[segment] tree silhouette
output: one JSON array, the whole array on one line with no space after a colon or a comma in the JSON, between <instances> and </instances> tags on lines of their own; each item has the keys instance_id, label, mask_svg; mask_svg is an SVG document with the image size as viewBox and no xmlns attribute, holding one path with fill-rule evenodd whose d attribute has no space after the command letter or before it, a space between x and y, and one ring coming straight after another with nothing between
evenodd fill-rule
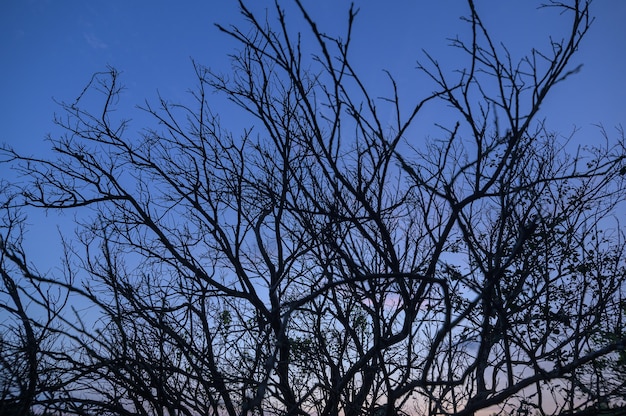
<instances>
[{"instance_id":1,"label":"tree silhouette","mask_svg":"<svg viewBox=\"0 0 626 416\"><path fill-rule=\"evenodd\" d=\"M84 212L76 238L67 241L63 275L44 276L30 271L27 261L18 262L22 274L88 307L88 314L52 303L55 343L38 346L40 362L54 380L27 397L33 408L70 414L211 415L286 414L294 415L439 414L470 415L493 406L502 411L557 413L585 408L614 398L606 391L597 396L593 382L580 371L625 351L623 331L606 337L606 321L622 318L625 271L623 229L613 217L624 200L624 134L614 139L601 130L598 145L575 149L536 116L551 88L577 71L568 64L590 26L589 2L550 2L571 24L563 40L516 61L489 33L472 0L468 1L471 38L452 41L466 59L452 76L429 54L418 69L433 82L427 93L403 92L389 73L390 95L376 100L351 62L349 52L356 9L349 9L345 34L335 37L321 32L301 2L294 0L300 15L288 16L277 3L272 21L259 18L241 3L247 27L219 27L239 43L231 74L221 74L195 63L198 85L191 104L172 104L164 99L143 108L156 122L138 137L113 112L122 90L116 69L96 74L77 101L62 105L65 115L56 120L68 134L50 140L58 158L37 158L4 148L5 159L31 180L21 191L24 206ZM255 120L239 134L223 125L208 96L217 90ZM444 103L454 114L437 122L439 134L427 140L412 128L424 108ZM83 104L88 93L101 97L101 106L94 111ZM10 291L17 278L3 282L8 303L18 306ZM10 257L12 248L3 243L3 277ZM26 318L24 329L38 321Z\"/></svg>"}]
</instances>

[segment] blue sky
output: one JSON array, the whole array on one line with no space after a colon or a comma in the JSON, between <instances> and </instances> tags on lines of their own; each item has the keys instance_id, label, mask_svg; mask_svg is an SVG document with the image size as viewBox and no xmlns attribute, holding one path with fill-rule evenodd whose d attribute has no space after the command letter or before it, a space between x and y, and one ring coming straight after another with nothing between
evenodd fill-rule
<instances>
[{"instance_id":1,"label":"blue sky","mask_svg":"<svg viewBox=\"0 0 626 416\"><path fill-rule=\"evenodd\" d=\"M2 59L0 83L0 141L30 154L45 154L48 146L44 141L46 134L60 132L52 123L53 114L59 110L53 99L71 102L78 95L93 73L112 65L122 72L122 82L127 86L120 115L140 120L130 127L138 131L144 126L134 106L157 97L157 92L174 101L185 100L189 89L196 85L190 58L219 71L229 69L228 53L233 52L234 42L218 31L214 24L242 23L235 0L204 0L167 1L161 0L3 0L0 5L0 55ZM425 48L444 65L459 65L458 53L449 47L446 38L467 33L467 26L458 18L468 11L462 0L418 1L401 0L389 1L364 0L357 2L360 12L356 22L353 55L357 67L373 90L382 94L386 86L383 68L395 75L408 101L413 96L427 95L418 79L415 63ZM568 135L576 124L580 129L577 140L593 142L599 138L594 123L603 123L609 130L626 119L626 0L595 0L592 11L596 21L573 64L584 63L583 71L557 88L544 106L542 114L555 129ZM562 34L568 21L550 9L535 10L536 1L477 0L479 11L488 28L518 56L535 46L547 46L547 36ZM323 31L341 34L350 2L343 0L305 0ZM254 0L254 9L260 11L273 6L273 1ZM0 166L0 176L11 176L5 166ZM286 0L288 14L292 8Z\"/></svg>"},{"instance_id":2,"label":"blue sky","mask_svg":"<svg viewBox=\"0 0 626 416\"><path fill-rule=\"evenodd\" d=\"M213 23L241 22L235 1L218 0L158 1L4 0L0 6L0 53L3 62L0 80L0 141L31 151L44 146L42 139L48 132L55 131L50 119L58 108L52 99L72 101L93 74L111 64L123 73L122 81L127 87L123 102L130 107L156 97L157 90L164 96L174 100L185 99L187 90L195 85L190 58L216 69L228 69L228 56L234 44L214 27ZM356 4L361 9L356 26L354 56L364 77L372 79L372 88L379 87L377 80L385 81L381 69L389 69L407 89L414 88L410 81L416 78L415 63L424 48L444 62L456 63L457 56L447 45L446 37L463 34L467 27L460 22L459 16L466 11L465 2L459 0L424 2L401 0L390 2L364 0ZM583 71L558 89L550 99L544 114L564 129L575 124L586 130L591 123L603 123L609 128L626 120L626 4L623 0L596 0L593 11L596 21L577 58L577 63L584 63ZM546 45L546 34L562 34L563 22L553 11L534 9L535 1L478 0L477 4L487 25L519 55L530 47ZM342 32L342 24L349 2L342 0L308 1L323 30ZM271 1L254 0L256 10L273 6Z\"/></svg>"}]
</instances>

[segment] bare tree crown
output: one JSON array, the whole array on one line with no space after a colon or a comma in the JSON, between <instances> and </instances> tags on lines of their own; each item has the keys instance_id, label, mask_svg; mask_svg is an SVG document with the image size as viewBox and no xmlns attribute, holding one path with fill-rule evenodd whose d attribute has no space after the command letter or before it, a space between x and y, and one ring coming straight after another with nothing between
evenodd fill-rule
<instances>
[{"instance_id":1,"label":"bare tree crown","mask_svg":"<svg viewBox=\"0 0 626 416\"><path fill-rule=\"evenodd\" d=\"M112 113L123 91L115 68L97 74L75 102L62 104L63 116L56 119L67 135L50 138L56 159L22 155L4 146L2 158L31 180L26 187L6 186L0 231L1 307L11 318L0 331L0 410L19 409L19 414L184 415L470 415L487 408L503 413L557 413L624 401L624 229L614 218L624 201L625 142L623 132L598 131L597 145L576 150L535 116L553 87L578 70L569 64L590 26L589 1L550 2L558 18L570 21L570 30L548 50L535 49L518 63L489 33L472 0L467 1L471 38L452 40L468 60L452 75L427 53L417 69L432 82L426 93L409 102L389 72L389 96L374 98L349 58L356 9L348 9L346 31L340 38L320 31L301 0L293 1L305 26L295 32L289 16L277 1L270 18L256 15L241 1L246 26L219 28L240 43L228 74L215 73L196 62L197 85L190 104L172 104L164 98L143 107L156 123L137 137ZM42 274L33 269L21 244L23 213L35 207L86 212L74 238L66 237L63 273ZM237 135L224 126L209 97L219 91L255 122ZM412 127L423 108L444 103L456 116L438 123L438 136L418 138ZM96 111L84 107L84 94L101 93L101 107ZM90 314L80 314L71 301L90 305ZM47 313L33 315L33 305Z\"/></svg>"}]
</instances>

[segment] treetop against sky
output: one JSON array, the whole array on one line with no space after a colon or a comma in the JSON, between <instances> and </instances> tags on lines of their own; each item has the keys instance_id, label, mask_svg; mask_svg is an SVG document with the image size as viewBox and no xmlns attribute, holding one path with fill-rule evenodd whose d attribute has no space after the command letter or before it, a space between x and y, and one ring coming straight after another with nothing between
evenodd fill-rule
<instances>
[{"instance_id":1,"label":"treetop against sky","mask_svg":"<svg viewBox=\"0 0 626 416\"><path fill-rule=\"evenodd\" d=\"M13 58L2 81L0 146L0 315L0 409L51 410L64 414L226 415L469 415L494 409L502 414L540 411L550 414L624 403L626 234L621 221L626 197L626 136L617 125L623 117L623 2L585 2L550 2L551 8L502 1L358 3L321 1L309 4L296 0L275 3L143 3L29 2L4 4L2 52Z\"/></svg>"},{"instance_id":2,"label":"treetop against sky","mask_svg":"<svg viewBox=\"0 0 626 416\"><path fill-rule=\"evenodd\" d=\"M130 129L144 129L145 113L136 109L147 101L155 102L159 95L173 102L190 102L189 90L195 87L192 59L215 70L229 72L229 55L236 46L232 39L220 32L214 24L237 24L243 21L236 2L215 2L195 1L175 4L167 1L115 1L103 3L76 1L55 2L35 0L3 2L0 6L0 54L6 58L0 85L0 142L33 153L45 153L49 149L43 140L48 133L59 134L52 122L53 116L59 112L58 101L72 102L78 96L93 74L112 66L119 70L124 88L115 116L132 119ZM448 68L457 68L461 54L449 46L449 39L469 33L469 25L460 19L469 11L464 1L455 3L399 1L392 3L366 1L355 4L359 11L355 24L351 57L375 97L389 94L389 80L383 70L388 70L398 81L402 98L409 103L414 90L421 96L425 78L419 76L415 63L426 51ZM573 66L583 64L582 69L567 82L555 87L541 109L540 117L549 115L548 127L567 137L576 130L575 141L584 145L594 141L597 123L610 130L622 122L626 97L626 55L621 52L626 48L626 4L619 0L603 0L594 2L593 27L574 58ZM518 57L537 47L547 47L547 34L554 33L561 37L565 22L551 9L537 10L534 2L505 3L492 0L478 2L478 9L488 28ZM321 29L331 34L342 35L350 2L326 0L307 4ZM433 126L446 113L446 108L434 107L423 112L424 130L416 133L426 136L439 132ZM233 108L225 104L219 116L237 126L241 116L228 110ZM273 10L273 1L261 1L250 5L255 11ZM45 220L40 229L47 234L56 234L56 223ZM298 12L291 2L284 3L288 15L297 16ZM13 177L6 165L0 165L0 177Z\"/></svg>"},{"instance_id":3,"label":"treetop against sky","mask_svg":"<svg viewBox=\"0 0 626 416\"><path fill-rule=\"evenodd\" d=\"M234 46L233 41L219 32L213 23L236 24L242 21L235 2L193 1L175 4L167 1L100 2L31 0L3 2L0 8L0 54L6 58L0 83L0 141L29 149L42 148L41 140L51 129L51 117L58 109L52 99L70 101L76 97L94 72L103 71L109 64L122 72L122 81L126 88L122 103L129 113L134 105L156 98L157 91L171 101L188 100L187 91L194 86L191 59L217 70L228 70L228 56ZM447 39L468 33L469 26L459 19L468 12L465 3L399 1L391 3L365 1L355 4L360 10L356 20L352 58L370 87L386 93L387 79L382 70L389 70L406 89L419 88L416 62L424 49L448 68L460 54L450 47ZM592 130L591 124L603 123L609 129L622 122L626 90L626 58L622 52L626 47L626 5L621 0L603 0L594 2L594 25L572 63L585 65L572 81L557 87L543 109L556 129L567 135L575 126L586 133ZM567 24L550 9L536 10L536 2L505 2L490 0L477 3L478 11L496 39L503 41L517 58L534 47L548 46L546 34L562 35L562 25ZM342 35L350 2L326 0L307 4L321 29L330 34ZM252 4L253 10L273 9L273 1L260 1ZM288 14L296 15L297 11L289 1L284 6Z\"/></svg>"}]
</instances>

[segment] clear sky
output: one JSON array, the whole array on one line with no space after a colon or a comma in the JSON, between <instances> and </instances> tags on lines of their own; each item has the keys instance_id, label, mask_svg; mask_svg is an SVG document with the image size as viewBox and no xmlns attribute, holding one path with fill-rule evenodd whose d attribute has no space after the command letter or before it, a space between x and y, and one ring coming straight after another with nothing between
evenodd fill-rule
<instances>
[{"instance_id":1,"label":"clear sky","mask_svg":"<svg viewBox=\"0 0 626 416\"><path fill-rule=\"evenodd\" d=\"M44 153L48 146L43 140L48 132L59 133L52 123L53 114L59 110L53 99L71 102L78 95L93 73L112 65L122 72L122 81L126 86L122 116L138 119L133 106L155 98L158 92L172 101L185 100L187 90L196 86L190 58L218 70L227 70L229 66L227 54L233 51L234 42L214 28L214 23L241 23L236 1L226 0L1 0L0 9L0 141L32 154ZM412 0L365 0L356 2L360 10L356 23L353 55L358 68L375 91L384 92L382 69L388 69L397 77L405 97L427 93L417 90L415 63L424 48L446 65L458 65L456 52L449 47L446 38L466 34L467 26L458 18L468 10L465 2L460 0L417 1ZM602 123L609 129L626 121L626 0L595 0L592 11L596 20L574 63L584 63L583 71L557 88L542 110L551 125L567 134L575 125L581 128L578 140L597 140L598 134L592 123ZM535 46L547 46L547 34L562 35L566 20L553 11L535 9L538 2L527 0L476 0L485 25L518 56ZM349 2L345 0L305 0L323 31L342 34ZM262 11L274 3L266 0L253 0L254 9ZM5 167L0 166L0 176L11 176ZM135 124L130 127L138 130L145 126ZM290 0L283 2L291 10Z\"/></svg>"},{"instance_id":2,"label":"clear sky","mask_svg":"<svg viewBox=\"0 0 626 416\"><path fill-rule=\"evenodd\" d=\"M51 120L59 108L53 100L73 102L94 72L105 70L109 64L122 72L121 82L126 85L121 116L140 120L130 128L141 131L141 115L132 107L161 95L173 101L185 100L189 89L196 85L191 58L214 69L227 71L234 42L218 31L214 24L242 23L235 0L0 0L0 141L28 154L46 154L49 145L43 140L48 133L59 134ZM385 91L383 68L395 75L406 99L428 95L417 80L416 60L423 57L422 48L453 69L459 65L458 52L448 47L448 38L467 33L468 27L458 18L469 11L464 0L354 0L360 12L357 18L352 53L358 69L373 90L383 95ZM599 136L594 124L601 123L611 132L614 126L626 123L626 0L595 0L591 8L595 21L573 64L584 64L581 72L555 89L542 109L549 125L567 135L576 125L579 129L577 141L593 143ZM504 42L518 58L533 47L548 46L547 35L562 35L568 20L551 10L536 10L539 0L475 0L483 20L495 38ZM35 251L29 255L46 269L61 255L60 245L50 245L57 224L63 224L64 220L44 221L35 215L28 245ZM350 2L346 0L305 0L322 30L334 34L342 34ZM249 0L259 12L273 6L273 0ZM0 164L0 178L12 179L12 173ZM292 14L291 0L281 0ZM431 114L435 123L437 114Z\"/></svg>"},{"instance_id":3,"label":"clear sky","mask_svg":"<svg viewBox=\"0 0 626 416\"><path fill-rule=\"evenodd\" d=\"M70 101L77 95L93 73L111 65L123 72L122 82L127 86L125 102L132 106L155 97L157 89L168 99L184 99L186 91L195 85L190 58L214 68L228 68L227 53L232 52L233 43L216 29L212 23L240 22L236 0L187 0L183 1L145 0L3 0L0 5L0 55L2 59L0 83L0 141L31 149L42 146L42 138L52 130L51 119L57 107L51 98ZM380 1L364 0L356 3L361 10L357 21L354 53L363 74L383 79L381 69L389 69L404 82L416 77L415 62L424 48L443 61L453 51L446 47L446 38L464 33L465 27L458 18L466 10L465 1L453 0L420 2L411 0ZM596 0L592 6L596 21L577 58L584 66L583 71L557 91L550 102L556 106L554 112L546 115L568 124L584 125L601 122L610 127L626 120L626 0ZM533 46L545 46L545 34L558 33L563 21L552 11L534 9L535 1L478 0L477 4L485 22L518 54ZM324 30L343 32L341 25L349 2L344 0L304 0L313 6L314 15ZM260 10L274 3L266 0L254 0L255 9Z\"/></svg>"}]
</instances>

